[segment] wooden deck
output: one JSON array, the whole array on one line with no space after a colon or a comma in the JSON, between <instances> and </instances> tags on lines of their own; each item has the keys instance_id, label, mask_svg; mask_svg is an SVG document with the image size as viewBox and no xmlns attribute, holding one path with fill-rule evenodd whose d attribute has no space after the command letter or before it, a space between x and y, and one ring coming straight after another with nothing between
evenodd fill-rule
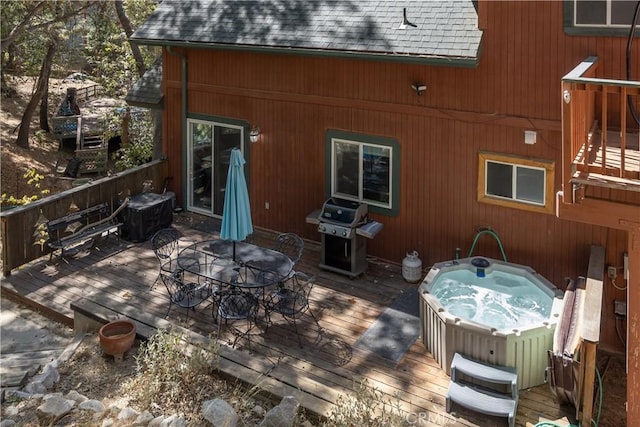
<instances>
[{"instance_id":1,"label":"wooden deck","mask_svg":"<svg viewBox=\"0 0 640 427\"><path fill-rule=\"evenodd\" d=\"M621 150L620 136L618 132L608 131L605 145L602 140L602 132L598 130L594 134L590 144L584 144L579 151L574 161L576 171L572 177L572 182L587 185L595 185L610 188L621 189L631 191L640 191L640 160L639 135L635 133L628 133L625 150Z\"/></svg>"},{"instance_id":2,"label":"wooden deck","mask_svg":"<svg viewBox=\"0 0 640 427\"><path fill-rule=\"evenodd\" d=\"M260 372L262 378L275 378L305 392L317 401L332 404L340 394L348 394L357 380L366 378L369 384L387 395L391 401L400 403L411 425L484 426L506 426L506 419L499 418L491 419L454 406L455 413L448 414L445 409L445 397L449 380L418 339L398 364L354 346L356 341L400 292L416 286L403 282L400 266L371 259L367 272L358 278L352 279L318 269L319 257L319 243L306 241L304 256L297 269L317 275L312 295L312 308L324 332L320 333L312 323L302 327L304 348L300 349L292 331L277 323L265 333L252 336L250 349L242 341L236 350L225 350L225 354L235 353L235 361ZM2 281L3 292L41 309L50 316L70 324L73 320L72 303L86 297L110 307L117 307L163 320L167 308L165 290L161 282L151 289L158 272L157 263L148 241L136 244L112 238L100 243L93 250L81 252L64 260L44 257L14 271ZM559 407L552 399L548 386L541 386L521 391L516 422L520 426L546 419L558 419L571 414L576 409ZM173 307L166 320L205 336L215 335L218 327L213 321L210 310L200 310L190 315L188 324L184 324L185 310ZM188 239L212 239L218 236L212 231L216 225L212 220L181 214L176 216L174 224ZM253 237L255 243L270 247L273 234L258 230Z\"/></svg>"}]
</instances>

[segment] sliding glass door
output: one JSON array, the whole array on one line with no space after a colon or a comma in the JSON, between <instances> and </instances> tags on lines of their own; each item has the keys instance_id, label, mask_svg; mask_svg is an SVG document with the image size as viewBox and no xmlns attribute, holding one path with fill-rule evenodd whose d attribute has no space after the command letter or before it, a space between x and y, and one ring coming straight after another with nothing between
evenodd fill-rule
<instances>
[{"instance_id":1,"label":"sliding glass door","mask_svg":"<svg viewBox=\"0 0 640 427\"><path fill-rule=\"evenodd\" d=\"M231 150L236 147L243 149L243 127L239 126L208 121L188 119L187 179L187 198L188 210L212 216L222 216L226 181Z\"/></svg>"}]
</instances>

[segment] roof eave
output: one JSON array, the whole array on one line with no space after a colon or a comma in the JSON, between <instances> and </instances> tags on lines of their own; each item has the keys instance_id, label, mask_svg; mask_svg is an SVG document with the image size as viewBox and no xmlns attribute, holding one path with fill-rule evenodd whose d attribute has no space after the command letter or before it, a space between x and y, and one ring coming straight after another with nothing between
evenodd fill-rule
<instances>
[{"instance_id":1,"label":"roof eave","mask_svg":"<svg viewBox=\"0 0 640 427\"><path fill-rule=\"evenodd\" d=\"M125 101L128 105L138 107L149 109L158 109L160 110L164 108L164 103L162 98L158 101L143 101L132 99L126 99L125 97Z\"/></svg>"},{"instance_id":2,"label":"roof eave","mask_svg":"<svg viewBox=\"0 0 640 427\"><path fill-rule=\"evenodd\" d=\"M355 51L323 49L269 46L259 45L249 45L193 42L176 40L161 40L153 39L133 38L129 40L135 44L166 47L170 46L175 47L207 49L222 50L233 50L260 53L283 54L306 56L320 56L355 59L387 61L464 68L477 68L480 56L470 57L440 56L364 51Z\"/></svg>"}]
</instances>

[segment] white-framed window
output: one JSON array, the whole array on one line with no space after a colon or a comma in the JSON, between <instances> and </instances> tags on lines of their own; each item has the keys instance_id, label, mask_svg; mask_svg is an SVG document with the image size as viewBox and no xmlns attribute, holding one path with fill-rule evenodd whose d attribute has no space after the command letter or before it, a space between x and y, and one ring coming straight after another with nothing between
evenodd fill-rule
<instances>
[{"instance_id":1,"label":"white-framed window","mask_svg":"<svg viewBox=\"0 0 640 427\"><path fill-rule=\"evenodd\" d=\"M394 209L393 203L394 193L394 159L395 153L394 146L383 142L375 142L365 141L366 137L360 138L356 135L344 135L348 137L330 136L330 190L331 196L363 203L385 209Z\"/></svg>"},{"instance_id":2,"label":"white-framed window","mask_svg":"<svg viewBox=\"0 0 640 427\"><path fill-rule=\"evenodd\" d=\"M617 36L628 36L631 28L638 3L632 0L564 0L564 29L567 34L576 35ZM635 30L640 29L640 19L637 20Z\"/></svg>"},{"instance_id":3,"label":"white-framed window","mask_svg":"<svg viewBox=\"0 0 640 427\"><path fill-rule=\"evenodd\" d=\"M485 203L493 204L546 213L553 213L554 193L553 189L554 177L554 164L550 161L529 159L493 153L479 153L478 200Z\"/></svg>"},{"instance_id":4,"label":"white-framed window","mask_svg":"<svg viewBox=\"0 0 640 427\"><path fill-rule=\"evenodd\" d=\"M574 0L574 25L579 26L613 28L629 28L632 22L637 2L626 0Z\"/></svg>"}]
</instances>

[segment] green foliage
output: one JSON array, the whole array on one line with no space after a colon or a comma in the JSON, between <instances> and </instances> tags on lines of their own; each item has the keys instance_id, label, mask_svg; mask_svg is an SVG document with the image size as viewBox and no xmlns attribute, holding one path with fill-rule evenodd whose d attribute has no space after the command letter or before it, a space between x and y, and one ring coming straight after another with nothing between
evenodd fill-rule
<instances>
[{"instance_id":1,"label":"green foliage","mask_svg":"<svg viewBox=\"0 0 640 427\"><path fill-rule=\"evenodd\" d=\"M32 194L30 195L15 196L4 193L0 196L0 205L19 206L27 204L37 200L41 196L45 196L51 192L47 189L41 189L41 182L45 177L34 170L36 169L29 169L23 176L29 189Z\"/></svg>"},{"instance_id":2,"label":"green foliage","mask_svg":"<svg viewBox=\"0 0 640 427\"><path fill-rule=\"evenodd\" d=\"M132 26L135 28L142 24L156 8L158 5L158 0L125 0L124 5L126 12Z\"/></svg>"},{"instance_id":3,"label":"green foliage","mask_svg":"<svg viewBox=\"0 0 640 427\"><path fill-rule=\"evenodd\" d=\"M41 181L45 178L42 174L37 173L35 169L29 169L23 176L29 189L30 195L25 195L18 197L11 195L7 195L7 193L2 193L0 197L0 205L9 206L22 206L34 202L41 196L45 196L51 192L47 189L41 189ZM34 226L33 240L33 244L41 246L41 250L49 237L45 224L47 221L40 210L39 218Z\"/></svg>"},{"instance_id":4,"label":"green foliage","mask_svg":"<svg viewBox=\"0 0 640 427\"><path fill-rule=\"evenodd\" d=\"M82 35L84 28L80 12L88 3L69 0L56 0L42 3L30 1L4 1L0 10L0 26L1 36L4 41L11 34L17 34L13 42L3 46L2 59L2 71L6 67L15 74L29 75L33 76L38 74L48 46L54 42L57 46L58 55L55 61L59 68L69 69L78 63L78 54L77 44L82 41ZM35 7L39 7L36 13L32 13Z\"/></svg>"},{"instance_id":5,"label":"green foliage","mask_svg":"<svg viewBox=\"0 0 640 427\"><path fill-rule=\"evenodd\" d=\"M149 162L153 154L153 121L150 113L145 110L136 110L133 115L128 108L126 111L115 112L109 119L108 130L108 137L119 134L127 133L130 142L121 146L113 155L115 162L116 170L121 171ZM127 129L122 129L123 119L128 116L128 120L124 120L124 123L128 123Z\"/></svg>"},{"instance_id":6,"label":"green foliage","mask_svg":"<svg viewBox=\"0 0 640 427\"><path fill-rule=\"evenodd\" d=\"M43 214L42 210L41 210L37 221L35 225L34 224L33 243L35 245L39 246L42 251L49 238L49 234L46 225L48 220Z\"/></svg>"},{"instance_id":7,"label":"green foliage","mask_svg":"<svg viewBox=\"0 0 640 427\"><path fill-rule=\"evenodd\" d=\"M110 96L119 97L124 96L126 92L139 78L136 66L127 37L117 20L115 8L112 2L99 2L91 11L88 17L89 23L85 37L84 52L93 79L102 85ZM157 3L151 0L124 1L124 8L134 29L141 24L156 7ZM151 64L159 53L157 48L140 47L146 64Z\"/></svg>"},{"instance_id":8,"label":"green foliage","mask_svg":"<svg viewBox=\"0 0 640 427\"><path fill-rule=\"evenodd\" d=\"M347 396L341 395L338 398L326 421L323 425L325 427L340 427L363 426L379 427L388 426L405 426L409 425L408 421L400 415L399 404L384 399L383 393L374 388L370 387L366 379L354 385L354 390L353 394Z\"/></svg>"},{"instance_id":9,"label":"green foliage","mask_svg":"<svg viewBox=\"0 0 640 427\"><path fill-rule=\"evenodd\" d=\"M65 77L73 71L85 70L90 74L92 79L101 84L110 96L121 97L139 77L126 35L119 23L113 1L93 1L51 0L46 2L26 1L3 1L0 10L0 29L3 46L0 71L33 76L38 75L47 48L52 42L57 46L53 70ZM141 24L157 6L157 0L126 0L123 5L133 29ZM151 64L159 54L159 48L140 46L145 64Z\"/></svg>"}]
</instances>

